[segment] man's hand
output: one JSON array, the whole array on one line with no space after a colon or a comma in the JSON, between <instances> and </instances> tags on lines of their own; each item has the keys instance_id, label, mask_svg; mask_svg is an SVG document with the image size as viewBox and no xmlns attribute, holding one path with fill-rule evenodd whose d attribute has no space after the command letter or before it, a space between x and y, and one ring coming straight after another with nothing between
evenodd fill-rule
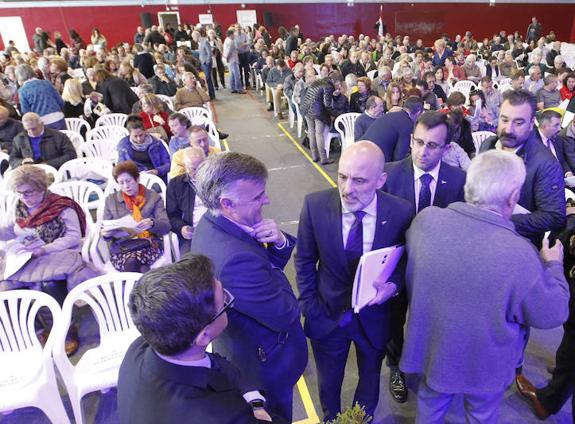
<instances>
[{"instance_id":1,"label":"man's hand","mask_svg":"<svg viewBox=\"0 0 575 424\"><path fill-rule=\"evenodd\" d=\"M259 420L272 422L272 419L265 409L256 409L258 410L254 410L253 413L254 417Z\"/></svg>"},{"instance_id":2,"label":"man's hand","mask_svg":"<svg viewBox=\"0 0 575 424\"><path fill-rule=\"evenodd\" d=\"M254 232L254 237L261 243L273 243L281 247L286 241L285 235L280 231L275 221L271 219L264 219L253 226Z\"/></svg>"},{"instance_id":3,"label":"man's hand","mask_svg":"<svg viewBox=\"0 0 575 424\"><path fill-rule=\"evenodd\" d=\"M377 293L375 297L368 303L368 306L376 305L377 304L381 304L385 302L397 292L397 287L395 283L391 282L386 282L375 280L372 285L377 289Z\"/></svg>"},{"instance_id":4,"label":"man's hand","mask_svg":"<svg viewBox=\"0 0 575 424\"><path fill-rule=\"evenodd\" d=\"M549 239L544 239L542 243L542 247L540 251L540 256L544 263L554 261L563 262L564 251L562 243L558 240L555 241L555 245L551 248L549 246Z\"/></svg>"},{"instance_id":5,"label":"man's hand","mask_svg":"<svg viewBox=\"0 0 575 424\"><path fill-rule=\"evenodd\" d=\"M191 240L193 235L193 231L194 231L193 227L187 225L182 227L181 232L182 237L187 240Z\"/></svg>"}]
</instances>

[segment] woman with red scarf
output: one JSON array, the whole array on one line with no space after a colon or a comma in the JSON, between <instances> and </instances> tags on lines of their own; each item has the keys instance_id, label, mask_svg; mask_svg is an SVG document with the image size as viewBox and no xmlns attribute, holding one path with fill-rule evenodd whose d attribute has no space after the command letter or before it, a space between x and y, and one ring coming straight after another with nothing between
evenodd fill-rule
<instances>
[{"instance_id":1,"label":"woman with red scarf","mask_svg":"<svg viewBox=\"0 0 575 424\"><path fill-rule=\"evenodd\" d=\"M137 164L131 161L125 161L117 164L113 170L113 177L119 187L120 191L113 193L106 198L104 214L104 220L116 220L131 215L137 225L134 229L124 228L109 230L102 230L103 237L108 241L110 252L110 260L115 269L126 272L146 272L163 254L163 242L162 237L170 231L171 227L161 196L139 184L139 172Z\"/></svg>"},{"instance_id":2,"label":"woman with red scarf","mask_svg":"<svg viewBox=\"0 0 575 424\"><path fill-rule=\"evenodd\" d=\"M14 170L10 177L12 189L20 196L15 207L15 212L6 226L0 226L0 240L9 241L6 248L5 264L0 275L0 291L22 288L40 289L51 294L61 305L68 291L81 282L99 275L97 271L83 262L81 255L82 239L86 234L86 218L81 206L71 199L48 191L48 176L44 170L34 165L23 165ZM71 355L77 350L78 344L75 327L72 326L66 344L66 352ZM13 268L12 254L29 258L24 265L17 269Z\"/></svg>"}]
</instances>

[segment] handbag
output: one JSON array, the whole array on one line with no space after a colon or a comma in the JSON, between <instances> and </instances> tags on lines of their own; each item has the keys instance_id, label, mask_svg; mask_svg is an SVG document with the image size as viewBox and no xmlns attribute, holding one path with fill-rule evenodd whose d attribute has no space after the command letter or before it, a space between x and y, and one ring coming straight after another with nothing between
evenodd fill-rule
<instances>
[{"instance_id":1,"label":"handbag","mask_svg":"<svg viewBox=\"0 0 575 424\"><path fill-rule=\"evenodd\" d=\"M126 239L118 240L112 243L109 249L110 254L123 254L127 253L141 250L152 246L152 240L145 238L135 238L131 239Z\"/></svg>"}]
</instances>

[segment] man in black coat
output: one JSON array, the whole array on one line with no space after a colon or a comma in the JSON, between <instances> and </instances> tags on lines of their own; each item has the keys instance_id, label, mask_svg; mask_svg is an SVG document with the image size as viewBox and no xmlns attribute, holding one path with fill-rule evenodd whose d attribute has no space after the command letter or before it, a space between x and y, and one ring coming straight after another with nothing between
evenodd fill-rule
<instances>
[{"instance_id":1,"label":"man in black coat","mask_svg":"<svg viewBox=\"0 0 575 424\"><path fill-rule=\"evenodd\" d=\"M11 152L13 140L16 135L24 130L21 122L9 117L10 113L8 109L3 106L0 106L0 150L4 152L9 154Z\"/></svg>"},{"instance_id":2,"label":"man in black coat","mask_svg":"<svg viewBox=\"0 0 575 424\"><path fill-rule=\"evenodd\" d=\"M201 200L196 194L194 179L196 171L200 165L205 159L205 152L199 147L191 147L184 150L183 159L186 173L173 178L169 182L167 187L166 210L171 226L172 231L177 235L179 244L180 256L189 252L195 226L196 226L206 209Z\"/></svg>"},{"instance_id":3,"label":"man in black coat","mask_svg":"<svg viewBox=\"0 0 575 424\"><path fill-rule=\"evenodd\" d=\"M292 27L290 31L290 34L286 40L285 45L285 54L288 58L293 50L298 50L298 38L299 32L298 28L294 27Z\"/></svg>"},{"instance_id":4,"label":"man in black coat","mask_svg":"<svg viewBox=\"0 0 575 424\"><path fill-rule=\"evenodd\" d=\"M135 92L130 87L124 79L114 76L113 76L104 69L100 69L96 71L96 78L98 82L97 87L97 91L103 95L103 103L109 108L112 113L119 113L130 114L133 106L139 99Z\"/></svg>"},{"instance_id":5,"label":"man in black coat","mask_svg":"<svg viewBox=\"0 0 575 424\"><path fill-rule=\"evenodd\" d=\"M360 53L355 51L349 53L349 58L343 62L340 68L342 74L344 78L349 74L354 74L358 77L364 77L367 75L365 69L359 61Z\"/></svg>"},{"instance_id":6,"label":"man in black coat","mask_svg":"<svg viewBox=\"0 0 575 424\"><path fill-rule=\"evenodd\" d=\"M514 152L524 160L527 173L518 204L522 208L516 211L511 218L519 234L531 240L538 247L546 231L560 232L565 224L564 174L560 164L550 151L538 141L533 130L536 108L536 101L535 96L525 90L508 90L504 95L501 107L497 132L497 136L486 139L481 146L480 153L492 149L508 150Z\"/></svg>"},{"instance_id":7,"label":"man in black coat","mask_svg":"<svg viewBox=\"0 0 575 424\"><path fill-rule=\"evenodd\" d=\"M192 423L203 422L213 424L244 424L272 421L264 408L265 400L255 387L241 386L239 369L217 354L205 353L209 345L227 326L227 312L233 307L234 299L214 276L213 267L209 259L201 255L193 255L175 264L150 271L140 278L131 293L128 306L135 326L142 335L135 340L128 349L120 367L118 382L118 415L121 424Z\"/></svg>"},{"instance_id":8,"label":"man in black coat","mask_svg":"<svg viewBox=\"0 0 575 424\"><path fill-rule=\"evenodd\" d=\"M234 152L226 152L208 157L196 174L196 188L209 211L203 216L194 232L190 252L204 254L214 262L215 275L236 298L235 308L229 315L229 326L214 343L214 349L233 362L242 366L244 383L264 390L269 412L291 422L293 403L293 389L305 369L308 357L306 340L300 322L300 311L295 296L288 280L283 271L295 246L295 238L281 231L273 220L263 218L262 207L270 202L265 191L267 172L265 165L251 156Z\"/></svg>"},{"instance_id":9,"label":"man in black coat","mask_svg":"<svg viewBox=\"0 0 575 424\"><path fill-rule=\"evenodd\" d=\"M146 51L142 45L137 44L134 47L137 53L134 57L133 66L139 70L141 74L148 78L152 78L154 75L154 69L155 61L152 55L147 51Z\"/></svg>"},{"instance_id":10,"label":"man in black coat","mask_svg":"<svg viewBox=\"0 0 575 424\"><path fill-rule=\"evenodd\" d=\"M418 97L412 96L405 101L401 111L395 112L388 112L376 120L368 129L363 136L363 139L371 141L378 145L384 154L385 158L388 162L401 160L407 156L409 152L410 142L411 136L415 122L421 114L423 110L423 101Z\"/></svg>"},{"instance_id":11,"label":"man in black coat","mask_svg":"<svg viewBox=\"0 0 575 424\"><path fill-rule=\"evenodd\" d=\"M561 128L561 114L553 110L544 110L538 117L539 127L534 131L536 139L552 153L555 158L559 161L565 177L573 176L573 170L569 163L575 163L575 152L565 146L566 140L558 135Z\"/></svg>"},{"instance_id":12,"label":"man in black coat","mask_svg":"<svg viewBox=\"0 0 575 424\"><path fill-rule=\"evenodd\" d=\"M171 97L175 95L177 90L177 86L175 82L169 79L166 74L164 65L158 64L156 67L154 76L147 81L153 88L154 94L158 94L165 95Z\"/></svg>"},{"instance_id":13,"label":"man in black coat","mask_svg":"<svg viewBox=\"0 0 575 424\"><path fill-rule=\"evenodd\" d=\"M385 182L384 157L378 147L369 141L360 141L345 149L340 159L338 173L338 188L309 194L305 199L300 217L295 265L300 296L299 300L305 320L304 329L311 343L318 372L319 395L325 421L334 419L341 408L340 393L350 346L354 342L358 361L359 380L353 401L365 407L367 413L373 417L379 398L380 372L390 334L391 320L388 299L403 289L403 264L398 265L388 281L371 282L377 289L377 295L358 313L354 313L352 307L352 290L359 259L366 252L403 243L405 233L411 222L411 208L408 202L379 190Z\"/></svg>"}]
</instances>

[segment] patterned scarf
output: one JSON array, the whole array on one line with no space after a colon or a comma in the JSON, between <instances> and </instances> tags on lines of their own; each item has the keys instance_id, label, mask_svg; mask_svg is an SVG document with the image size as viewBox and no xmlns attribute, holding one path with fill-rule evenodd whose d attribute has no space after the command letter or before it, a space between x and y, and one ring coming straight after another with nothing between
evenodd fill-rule
<instances>
[{"instance_id":1,"label":"patterned scarf","mask_svg":"<svg viewBox=\"0 0 575 424\"><path fill-rule=\"evenodd\" d=\"M50 243L64 235L66 231L66 226L60 215L64 209L71 208L75 211L79 219L82 237L86 234L86 217L80 205L71 199L48 191L43 201L35 211L30 213L22 201L18 201L16 208L16 223L22 228L35 228L39 238L46 243Z\"/></svg>"},{"instance_id":2,"label":"patterned scarf","mask_svg":"<svg viewBox=\"0 0 575 424\"><path fill-rule=\"evenodd\" d=\"M129 196L122 191L122 196L127 207L132 212L132 216L136 222L142 221L143 217L141 213L141 209L145 203L145 187L141 184L139 184L138 193L134 196ZM138 238L151 238L151 233L147 230L137 235Z\"/></svg>"}]
</instances>

